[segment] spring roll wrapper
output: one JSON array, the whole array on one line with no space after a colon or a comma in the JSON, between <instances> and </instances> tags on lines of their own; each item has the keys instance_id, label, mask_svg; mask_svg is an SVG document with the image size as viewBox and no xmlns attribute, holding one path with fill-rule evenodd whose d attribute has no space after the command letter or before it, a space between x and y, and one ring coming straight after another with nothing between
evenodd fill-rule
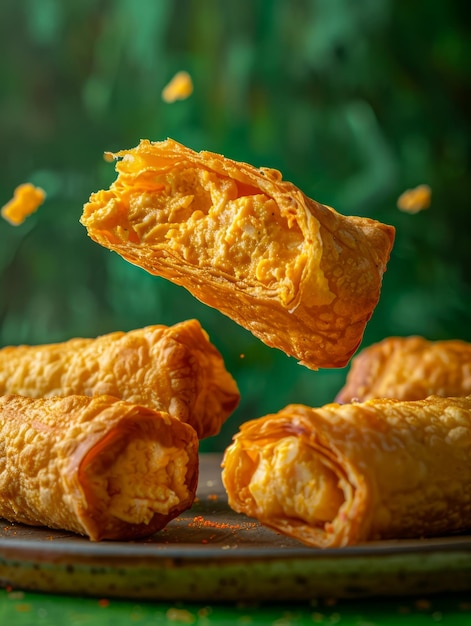
<instances>
[{"instance_id":1,"label":"spring roll wrapper","mask_svg":"<svg viewBox=\"0 0 471 626\"><path fill-rule=\"evenodd\" d=\"M419 336L388 337L363 349L352 359L345 384L337 395L336 401L342 403L367 400L374 398L394 398L402 400L414 400L423 399L431 395L438 395L446 397L465 396L471 394L471 343L458 339L431 341Z\"/></svg>"},{"instance_id":2,"label":"spring roll wrapper","mask_svg":"<svg viewBox=\"0 0 471 626\"><path fill-rule=\"evenodd\" d=\"M262 523L309 545L322 548L346 546L379 539L415 538L460 532L471 528L471 397L447 398L433 396L425 400L408 402L386 399L374 400L356 404L332 404L316 409L293 404L279 412L243 424L224 455L222 476L231 507L236 511L258 519Z\"/></svg>"},{"instance_id":3,"label":"spring roll wrapper","mask_svg":"<svg viewBox=\"0 0 471 626\"><path fill-rule=\"evenodd\" d=\"M347 217L307 197L292 183L284 181L278 171L238 162L208 151L196 152L168 138L160 142L142 141L136 148L116 152L118 177L109 189L92 194L83 211L81 221L94 241L116 252L128 261L184 287L202 302L217 309L251 332L269 346L278 348L312 369L344 366L360 344L365 327L378 301L383 277L394 239L395 229L368 218Z\"/></svg>"},{"instance_id":4,"label":"spring roll wrapper","mask_svg":"<svg viewBox=\"0 0 471 626\"><path fill-rule=\"evenodd\" d=\"M106 396L70 396L62 398L35 399L12 395L0 397L1 458L0 474L0 516L10 521L71 531L88 537L92 540L111 539L128 540L147 536L163 528L168 522L191 506L195 496L198 474L198 440L192 428L167 414Z\"/></svg>"},{"instance_id":5,"label":"spring roll wrapper","mask_svg":"<svg viewBox=\"0 0 471 626\"><path fill-rule=\"evenodd\" d=\"M162 325L151 326L127 332L114 332L94 339L78 338L61 343L36 346L9 346L0 350L0 394L17 394L35 398L71 395L111 395L130 402L165 411L194 427L200 438L216 435L224 422L239 403L239 392L236 383L225 367L223 359L197 320L188 320L169 327Z\"/></svg>"}]
</instances>

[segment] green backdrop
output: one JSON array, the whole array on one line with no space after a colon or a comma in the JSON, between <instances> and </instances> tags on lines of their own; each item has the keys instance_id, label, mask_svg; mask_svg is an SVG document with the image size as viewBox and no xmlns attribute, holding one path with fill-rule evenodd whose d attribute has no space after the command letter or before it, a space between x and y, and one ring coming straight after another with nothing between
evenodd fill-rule
<instances>
[{"instance_id":1,"label":"green backdrop","mask_svg":"<svg viewBox=\"0 0 471 626\"><path fill-rule=\"evenodd\" d=\"M78 218L91 192L108 185L115 178L114 165L103 160L103 151L134 147L142 137L158 141L169 136L193 148L210 150L260 166L276 167L308 195L345 213L372 217L396 226L397 236L379 304L367 328L362 347L390 335L420 334L431 339L460 338L471 341L470 289L469 182L471 87L470 66L471 42L466 1L344 0L5 0L0 6L0 144L1 148L0 205L8 201L17 185L28 180L44 188L48 198L42 207L17 228L0 219L0 345L52 342L160 323L169 324L196 316L224 357L242 392L242 402L219 436L203 443L203 450L220 449L227 444L241 421L278 410L291 401L317 405L331 401L344 381L347 369L310 371L278 351L268 348L224 316L194 300L186 291L126 263L121 258L90 241ZM406 189L425 183L433 189L431 208L412 216L397 210L396 199ZM194 92L189 99L168 105L160 99L163 86L181 68L193 76Z\"/></svg>"}]
</instances>

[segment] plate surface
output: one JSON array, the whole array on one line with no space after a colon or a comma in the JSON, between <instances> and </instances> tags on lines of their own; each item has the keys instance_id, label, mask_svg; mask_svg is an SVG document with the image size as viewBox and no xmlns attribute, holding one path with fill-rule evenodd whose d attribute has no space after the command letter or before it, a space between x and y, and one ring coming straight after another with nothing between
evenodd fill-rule
<instances>
[{"instance_id":1,"label":"plate surface","mask_svg":"<svg viewBox=\"0 0 471 626\"><path fill-rule=\"evenodd\" d=\"M220 477L220 455L201 454L198 498L192 509L171 522L165 529L145 540L133 542L94 542L70 533L3 522L0 526L0 581L3 585L28 590L106 597L136 598L166 601L295 601L327 597L359 597L471 590L471 535L423 540L373 542L348 548L320 550L311 548L262 526L256 521L235 513L229 508Z\"/></svg>"}]
</instances>

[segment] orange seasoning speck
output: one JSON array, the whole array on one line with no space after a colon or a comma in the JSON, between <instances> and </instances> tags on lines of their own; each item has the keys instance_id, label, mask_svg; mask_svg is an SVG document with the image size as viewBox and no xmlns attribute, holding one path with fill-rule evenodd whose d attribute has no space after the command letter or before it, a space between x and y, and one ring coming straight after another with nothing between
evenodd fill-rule
<instances>
[{"instance_id":1,"label":"orange seasoning speck","mask_svg":"<svg viewBox=\"0 0 471 626\"><path fill-rule=\"evenodd\" d=\"M105 608L109 606L110 602L108 599L104 598L98 600L98 605L103 608Z\"/></svg>"},{"instance_id":2,"label":"orange seasoning speck","mask_svg":"<svg viewBox=\"0 0 471 626\"><path fill-rule=\"evenodd\" d=\"M1 214L3 218L11 224L17 226L23 223L27 216L35 212L44 201L46 196L44 191L40 188L35 186L30 183L25 183L20 185L15 189L13 198L1 208Z\"/></svg>"},{"instance_id":3,"label":"orange seasoning speck","mask_svg":"<svg viewBox=\"0 0 471 626\"><path fill-rule=\"evenodd\" d=\"M193 93L193 85L191 77L188 72L179 70L164 88L162 92L162 98L165 102L170 103L188 98Z\"/></svg>"},{"instance_id":4,"label":"orange seasoning speck","mask_svg":"<svg viewBox=\"0 0 471 626\"><path fill-rule=\"evenodd\" d=\"M400 196L397 201L398 208L402 211L413 214L430 207L431 201L431 187L425 184L422 184L413 189L405 190Z\"/></svg>"}]
</instances>

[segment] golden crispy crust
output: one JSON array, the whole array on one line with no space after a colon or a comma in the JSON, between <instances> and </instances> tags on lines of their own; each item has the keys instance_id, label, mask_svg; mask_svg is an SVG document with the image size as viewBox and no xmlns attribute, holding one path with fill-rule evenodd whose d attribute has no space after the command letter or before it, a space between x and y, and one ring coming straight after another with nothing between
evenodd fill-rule
<instances>
[{"instance_id":1,"label":"golden crispy crust","mask_svg":"<svg viewBox=\"0 0 471 626\"><path fill-rule=\"evenodd\" d=\"M7 347L0 350L0 394L12 393L36 398L76 394L88 396L106 394L168 412L179 419L192 425L200 438L218 434L222 424L239 403L239 393L235 381L225 368L222 357L196 320L188 320L172 326L157 325L127 332L115 332L92 339L77 338L66 342L48 345Z\"/></svg>"},{"instance_id":2,"label":"golden crispy crust","mask_svg":"<svg viewBox=\"0 0 471 626\"><path fill-rule=\"evenodd\" d=\"M0 396L0 434L2 445L0 472L0 516L11 521L63 529L86 535L92 540L111 539L134 539L149 535L161 529L172 519L191 506L195 496L198 472L198 440L192 428L167 414L105 396L71 396L60 398L36 399L13 395Z\"/></svg>"},{"instance_id":3,"label":"golden crispy crust","mask_svg":"<svg viewBox=\"0 0 471 626\"><path fill-rule=\"evenodd\" d=\"M224 454L223 479L231 507L309 545L320 547L338 547L381 538L416 538L458 532L471 528L471 398L446 398L432 396L425 400L406 402L388 399L378 399L356 404L331 404L315 409L293 404L278 413L245 423Z\"/></svg>"},{"instance_id":4,"label":"golden crispy crust","mask_svg":"<svg viewBox=\"0 0 471 626\"><path fill-rule=\"evenodd\" d=\"M465 396L471 394L471 344L460 340L429 341L418 335L408 337L389 337L364 349L353 358L344 386L337 395L336 401L342 403L378 398L394 398L402 400L419 400L433 394L443 396Z\"/></svg>"},{"instance_id":5,"label":"golden crispy crust","mask_svg":"<svg viewBox=\"0 0 471 626\"><path fill-rule=\"evenodd\" d=\"M186 288L199 300L219 310L246 328L268 345L282 350L310 368L345 366L357 348L379 298L382 279L394 240L394 228L366 218L345 217L307 197L293 184L283 181L279 172L234 161L210 152L195 152L170 139L154 143L144 140L135 149L116 152L118 177L109 189L92 194L84 209L81 221L92 239L153 274L162 276Z\"/></svg>"}]
</instances>

